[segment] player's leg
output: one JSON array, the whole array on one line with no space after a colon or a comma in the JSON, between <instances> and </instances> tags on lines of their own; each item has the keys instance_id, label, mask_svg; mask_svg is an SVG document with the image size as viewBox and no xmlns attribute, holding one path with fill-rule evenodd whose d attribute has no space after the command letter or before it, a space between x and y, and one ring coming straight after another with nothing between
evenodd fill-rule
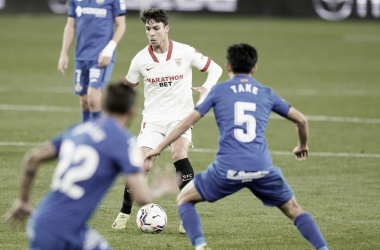
<instances>
[{"instance_id":1,"label":"player's leg","mask_svg":"<svg viewBox=\"0 0 380 250\"><path fill-rule=\"evenodd\" d=\"M90 111L87 100L87 94L82 94L84 95L80 95L80 104L82 112L82 121L85 122L89 120L90 118Z\"/></svg>"},{"instance_id":2,"label":"player's leg","mask_svg":"<svg viewBox=\"0 0 380 250\"><path fill-rule=\"evenodd\" d=\"M92 120L100 117L101 115L101 100L102 92L101 88L96 88L89 86L88 88L87 99L88 105L90 112L90 119L92 119Z\"/></svg>"},{"instance_id":3,"label":"player's leg","mask_svg":"<svg viewBox=\"0 0 380 250\"><path fill-rule=\"evenodd\" d=\"M93 61L95 62L91 62L89 72L89 77L88 100L88 104L90 111L90 119L95 119L101 116L101 99L102 93L105 87L109 80L114 67L114 63L112 62L105 67L99 69L97 61Z\"/></svg>"},{"instance_id":4,"label":"player's leg","mask_svg":"<svg viewBox=\"0 0 380 250\"><path fill-rule=\"evenodd\" d=\"M294 195L289 201L282 205L278 207L282 212L294 222L294 224L298 229L302 236L306 239L312 244L315 249L320 250L328 250L328 246L319 228L313 218L308 213L304 212L298 204L296 200Z\"/></svg>"},{"instance_id":5,"label":"player's leg","mask_svg":"<svg viewBox=\"0 0 380 250\"><path fill-rule=\"evenodd\" d=\"M137 139L137 146L142 149L143 157L151 150L157 146L164 138L162 129L164 129L159 125L151 123L148 123L143 120L141 124L141 128L140 133ZM112 228L117 229L125 229L131 213L133 204L133 200L131 196L132 190L129 189L126 184L123 195L123 203L119 213L112 225ZM145 169L147 175L150 169Z\"/></svg>"},{"instance_id":6,"label":"player's leg","mask_svg":"<svg viewBox=\"0 0 380 250\"><path fill-rule=\"evenodd\" d=\"M82 121L85 122L90 119L90 111L87 100L87 92L89 80L88 77L88 71L86 63L83 61L75 61L74 85L74 94L79 95L80 97L80 104L82 112Z\"/></svg>"},{"instance_id":7,"label":"player's leg","mask_svg":"<svg viewBox=\"0 0 380 250\"><path fill-rule=\"evenodd\" d=\"M192 142L191 140L192 136L192 127L179 138L170 145L172 160L177 172L181 172L182 175L181 182L179 185L180 190L194 178L194 171L192 166L188 158L188 149ZM170 124L168 128L168 133L179 123L177 121Z\"/></svg>"},{"instance_id":8,"label":"player's leg","mask_svg":"<svg viewBox=\"0 0 380 250\"><path fill-rule=\"evenodd\" d=\"M202 233L201 221L200 217L195 208L195 204L199 202L204 201L202 196L199 193L195 187L193 179L183 188L177 198L178 212L183 226L186 231L187 236L195 248L196 250L201 249L206 249L206 243L203 232Z\"/></svg>"},{"instance_id":9,"label":"player's leg","mask_svg":"<svg viewBox=\"0 0 380 250\"><path fill-rule=\"evenodd\" d=\"M180 190L186 186L194 177L194 171L192 166L188 158L188 154L187 154L189 147L190 143L189 139L184 137L180 137L170 145L172 160L173 158L173 163L177 172L181 172L182 177L181 179L181 183L179 184L179 188Z\"/></svg>"},{"instance_id":10,"label":"player's leg","mask_svg":"<svg viewBox=\"0 0 380 250\"><path fill-rule=\"evenodd\" d=\"M191 143L191 138L192 134L191 133L192 129L191 128L187 131L179 138L170 145L172 159L177 173L181 172L182 178L181 176L181 181L178 186L180 190L186 186L194 177L194 171L192 166L188 158L187 152ZM179 233L183 234L187 233L183 226L181 221L179 228ZM179 122L177 122L170 124L168 132L169 134L170 130Z\"/></svg>"},{"instance_id":11,"label":"player's leg","mask_svg":"<svg viewBox=\"0 0 380 250\"><path fill-rule=\"evenodd\" d=\"M248 187L266 206L277 206L286 215L293 220L295 224L301 233L316 249L327 250L327 244L311 216L304 212L300 206L297 203L294 197L294 193L284 178L280 169L276 167L272 167L266 171L261 171L261 173L265 173L260 178L254 179Z\"/></svg>"},{"instance_id":12,"label":"player's leg","mask_svg":"<svg viewBox=\"0 0 380 250\"><path fill-rule=\"evenodd\" d=\"M200 217L195 208L195 204L199 202L206 201L213 202L238 191L245 186L235 181L223 177L224 174L219 173L216 166L219 164L215 162L210 164L206 170L196 175L194 179L187 184L181 191L177 198L178 210L180 218L186 231L187 236L196 249L208 249L204 237L202 230Z\"/></svg>"}]
</instances>

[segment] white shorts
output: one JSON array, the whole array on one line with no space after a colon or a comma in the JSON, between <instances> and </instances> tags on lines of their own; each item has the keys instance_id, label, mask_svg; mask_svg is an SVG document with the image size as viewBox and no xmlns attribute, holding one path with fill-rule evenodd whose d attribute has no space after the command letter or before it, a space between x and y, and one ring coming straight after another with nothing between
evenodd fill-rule
<instances>
[{"instance_id":1,"label":"white shorts","mask_svg":"<svg viewBox=\"0 0 380 250\"><path fill-rule=\"evenodd\" d=\"M137 139L137 147L146 147L154 149L162 142L167 134L169 134L180 121L180 120L173 121L165 123L166 122L151 122L143 120L141 124L141 129ZM187 138L189 141L190 145L192 145L192 127L186 131L180 136Z\"/></svg>"}]
</instances>

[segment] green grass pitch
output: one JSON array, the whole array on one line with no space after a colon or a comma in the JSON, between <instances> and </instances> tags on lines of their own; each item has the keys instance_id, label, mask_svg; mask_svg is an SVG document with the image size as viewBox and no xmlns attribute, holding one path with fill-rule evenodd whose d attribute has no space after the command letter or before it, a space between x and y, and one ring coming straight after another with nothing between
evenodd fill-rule
<instances>
[{"instance_id":1,"label":"green grass pitch","mask_svg":"<svg viewBox=\"0 0 380 250\"><path fill-rule=\"evenodd\" d=\"M233 43L244 42L254 45L259 53L258 70L254 77L263 84L271 87L281 96L309 117L310 155L306 162L296 162L290 153L297 143L295 128L293 124L275 116L269 121L266 135L274 164L281 168L285 177L293 189L300 205L314 217L331 248L335 250L380 250L380 136L380 27L378 22L360 21L329 22L313 19L271 19L236 17L181 16L172 14L170 21L170 39L191 45L224 67L226 48ZM0 211L3 215L11 206L18 193L22 155L33 146L49 138L71 124L80 121L79 100L72 94L73 70L73 47L70 54L70 65L64 77L56 71L66 17L49 15L31 16L25 15L15 16L1 15L0 20L0 164ZM204 203L197 205L202 221L206 240L212 249L234 249L301 250L313 248L299 234L296 228L278 209L265 207L245 189L215 203ZM112 231L111 225L121 206L124 181L119 177L89 223L116 249L193 249L186 236L177 234L179 222L175 202L176 194L156 201L168 212L168 225L161 234L153 235L144 234L136 226L134 219L138 206L134 206L127 230L120 232ZM117 50L117 59L111 81L122 80L127 73L132 57L147 44L144 27L136 14L127 15L127 31ZM213 161L218 139L217 127L212 115L204 117L194 128L192 137L196 148L188 154L197 174ZM42 164L34 184L31 201L36 206L48 189L56 162ZM26 249L27 243L24 229L12 231L0 223L0 249ZM171 163L169 152L164 152L154 166L160 169ZM193 71L193 85L200 86L206 78L205 74ZM141 117L139 113L129 129L136 135L139 131ZM143 98L141 85L137 90L139 94L138 108L142 109ZM225 70L220 80L228 79Z\"/></svg>"}]
</instances>

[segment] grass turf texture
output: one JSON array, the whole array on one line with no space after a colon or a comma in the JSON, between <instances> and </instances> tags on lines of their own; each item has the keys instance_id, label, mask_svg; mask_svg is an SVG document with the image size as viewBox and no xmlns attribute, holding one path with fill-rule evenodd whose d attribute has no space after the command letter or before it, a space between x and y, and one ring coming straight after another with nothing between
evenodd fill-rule
<instances>
[{"instance_id":1,"label":"grass turf texture","mask_svg":"<svg viewBox=\"0 0 380 250\"><path fill-rule=\"evenodd\" d=\"M380 119L380 69L380 28L377 22L358 21L328 22L320 20L298 19L272 19L217 17L171 15L169 38L191 45L221 65L225 65L225 52L228 46L239 41L253 44L259 52L258 70L254 77L265 85L271 86L277 93L306 115L314 115ZM331 249L380 249L380 206L379 157L329 157L313 156L313 152L352 153L380 154L380 122L370 124L324 121L310 121L310 156L306 162L297 163L291 155L272 155L274 165L281 167L285 177L293 189L300 205L314 217L329 244ZM70 53L70 63L65 76L61 76L56 70L66 16L12 16L2 15L0 19L0 43L2 47L0 66L0 142L17 142L40 143L71 124L81 120L78 98L72 94L73 68L74 63L73 48ZM214 249L282 249L296 250L313 249L299 234L294 226L278 209L265 207L245 189L234 195L212 204L205 203L197 205L202 221L207 243ZM122 232L112 231L111 225L121 206L124 181L119 177L89 223L108 240L115 249L193 249L186 236L178 234L179 219L176 210L175 195L160 199L157 203L165 209L168 215L168 225L161 234L151 235L142 233L135 225L135 215L139 206L135 205L132 212L132 218L126 230ZM21 157L31 146L6 146L0 144L0 187L1 193L0 210L2 214L10 208L18 193ZM117 58L111 81L122 80L127 73L132 57L147 44L144 27L136 14L127 15L127 31L117 50ZM274 119L269 121L266 137L271 151L291 151L297 143L294 125L287 121ZM206 116L193 129L193 140L196 148L216 149L218 140L217 128L213 116ZM31 200L35 206L48 189L56 162L42 164L34 184ZM0 249L24 249L27 245L24 229L11 231L0 223ZM197 173L203 170L214 158L214 152L189 152L189 158ZM65 107L60 112L14 111L25 106L30 109L45 106ZM154 167L163 167L171 162L169 152L163 152ZM206 76L193 70L193 86L201 86ZM136 135L139 131L141 117L139 113L130 128ZM139 110L143 107L142 87L138 86ZM221 80L229 78L224 70Z\"/></svg>"}]
</instances>

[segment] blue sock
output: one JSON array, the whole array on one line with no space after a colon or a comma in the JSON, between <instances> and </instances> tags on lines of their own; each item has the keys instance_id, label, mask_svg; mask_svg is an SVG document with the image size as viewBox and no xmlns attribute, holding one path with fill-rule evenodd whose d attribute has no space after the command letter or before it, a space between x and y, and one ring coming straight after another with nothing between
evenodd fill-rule
<instances>
[{"instance_id":1,"label":"blue sock","mask_svg":"<svg viewBox=\"0 0 380 250\"><path fill-rule=\"evenodd\" d=\"M90 119L93 120L94 120L101 117L102 112L100 111L96 112L90 112Z\"/></svg>"},{"instance_id":2,"label":"blue sock","mask_svg":"<svg viewBox=\"0 0 380 250\"><path fill-rule=\"evenodd\" d=\"M90 118L90 111L82 111L82 121L85 122L89 120Z\"/></svg>"},{"instance_id":3,"label":"blue sock","mask_svg":"<svg viewBox=\"0 0 380 250\"><path fill-rule=\"evenodd\" d=\"M328 250L327 243L321 233L319 228L316 223L311 216L307 213L303 213L298 216L294 219L294 224L298 229L302 236L306 239L312 244L315 249L320 250Z\"/></svg>"},{"instance_id":4,"label":"blue sock","mask_svg":"<svg viewBox=\"0 0 380 250\"><path fill-rule=\"evenodd\" d=\"M181 221L184 228L188 237L192 244L196 247L201 244L205 243L204 235L203 235L201 227L201 221L199 215L196 210L194 205L195 204L187 202L189 203L185 203L178 206L178 210Z\"/></svg>"}]
</instances>

